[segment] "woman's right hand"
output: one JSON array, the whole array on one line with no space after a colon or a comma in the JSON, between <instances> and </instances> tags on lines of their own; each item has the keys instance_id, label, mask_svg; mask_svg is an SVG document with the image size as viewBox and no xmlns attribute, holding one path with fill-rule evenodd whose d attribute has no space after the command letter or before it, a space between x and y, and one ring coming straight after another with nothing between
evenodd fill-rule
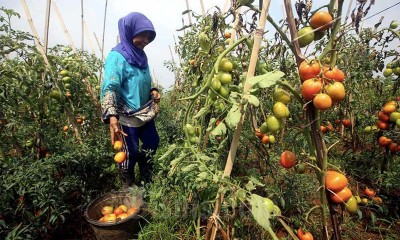
<instances>
[{"instance_id":1,"label":"woman's right hand","mask_svg":"<svg viewBox=\"0 0 400 240\"><path fill-rule=\"evenodd\" d=\"M123 131L120 127L117 117L113 116L111 117L110 118L110 125L109 123L110 128L111 140L111 144L114 145L114 142L118 140L121 140L121 135L118 134L121 134L127 137L127 134L123 132Z\"/></svg>"}]
</instances>

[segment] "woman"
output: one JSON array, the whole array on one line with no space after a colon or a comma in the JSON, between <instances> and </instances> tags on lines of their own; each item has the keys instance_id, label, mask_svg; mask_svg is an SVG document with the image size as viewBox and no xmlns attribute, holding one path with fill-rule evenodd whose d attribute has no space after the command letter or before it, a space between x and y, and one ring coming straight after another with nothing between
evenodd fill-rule
<instances>
[{"instance_id":1,"label":"woman","mask_svg":"<svg viewBox=\"0 0 400 240\"><path fill-rule=\"evenodd\" d=\"M159 137L155 126L154 119L144 122L133 113L142 108L145 104L153 99L156 104L160 101L160 95L157 89L151 87L152 82L146 54L142 49L155 39L156 33L150 20L144 15L137 12L133 12L118 20L118 24L119 34L121 42L111 50L105 62L105 71L101 91L102 118L105 123L109 124L112 144L117 140L123 140L123 150L127 155L127 160L119 164L122 180L122 184L124 188L131 186L135 182L134 173L134 167L138 162L141 178L146 183L150 182L153 167L152 158L156 151L159 143ZM139 146L139 140L143 143Z\"/></svg>"}]
</instances>

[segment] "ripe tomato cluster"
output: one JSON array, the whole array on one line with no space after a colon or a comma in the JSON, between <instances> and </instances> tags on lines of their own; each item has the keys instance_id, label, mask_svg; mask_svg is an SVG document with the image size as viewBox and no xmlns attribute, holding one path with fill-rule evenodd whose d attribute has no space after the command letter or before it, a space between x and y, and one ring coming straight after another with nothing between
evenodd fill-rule
<instances>
[{"instance_id":1,"label":"ripe tomato cluster","mask_svg":"<svg viewBox=\"0 0 400 240\"><path fill-rule=\"evenodd\" d=\"M325 35L325 31L332 27L333 19L329 12L323 11L319 11L317 12L311 16L310 21L310 26L306 26L299 30L297 34L299 38L298 40L299 42L300 47L304 47L308 45L312 42L318 40L319 40Z\"/></svg>"},{"instance_id":2,"label":"ripe tomato cluster","mask_svg":"<svg viewBox=\"0 0 400 240\"><path fill-rule=\"evenodd\" d=\"M326 188L329 192L330 199L332 203L340 204L344 203L346 207L347 211L351 212L352 213L357 212L358 204L356 197L354 197L352 192L348 186L348 181L346 177L341 173L332 170L328 170L326 174L326 178L325 183Z\"/></svg>"},{"instance_id":3,"label":"ripe tomato cluster","mask_svg":"<svg viewBox=\"0 0 400 240\"><path fill-rule=\"evenodd\" d=\"M130 207L129 209L126 205L122 204L114 208L114 206L107 205L102 207L101 214L102 212L102 217L98 220L99 222L104 223L112 224L123 220L134 214L139 210L135 207Z\"/></svg>"},{"instance_id":4,"label":"ripe tomato cluster","mask_svg":"<svg viewBox=\"0 0 400 240\"><path fill-rule=\"evenodd\" d=\"M378 120L376 124L376 128L382 131L384 131L388 130L393 126L400 125L400 112L396 111L398 110L398 106L397 102L393 100L388 100L384 105L378 113ZM387 148L392 152L400 152L400 145L394 141L388 136L383 135L378 138L378 145L382 147ZM368 132L366 126L365 131ZM372 126L367 126L371 127L372 130Z\"/></svg>"},{"instance_id":5,"label":"ripe tomato cluster","mask_svg":"<svg viewBox=\"0 0 400 240\"><path fill-rule=\"evenodd\" d=\"M312 101L316 109L321 110L326 110L331 108L333 104L337 103L343 100L345 96L345 88L342 83L345 78L345 73L336 67L331 68L330 66L323 66L322 69L319 60L304 60L299 67L299 75L302 82L301 89L301 93L303 97L306 101Z\"/></svg>"},{"instance_id":6,"label":"ripe tomato cluster","mask_svg":"<svg viewBox=\"0 0 400 240\"><path fill-rule=\"evenodd\" d=\"M127 156L125 152L121 150L123 146L123 142L120 140L118 140L114 142L113 149L118 152L114 155L114 161L117 163L121 163L125 161Z\"/></svg>"}]
</instances>

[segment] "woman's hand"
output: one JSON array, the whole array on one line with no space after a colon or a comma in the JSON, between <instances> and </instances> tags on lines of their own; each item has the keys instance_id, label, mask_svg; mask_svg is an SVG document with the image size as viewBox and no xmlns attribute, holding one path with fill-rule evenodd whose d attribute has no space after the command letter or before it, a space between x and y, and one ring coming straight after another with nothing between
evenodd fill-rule
<instances>
[{"instance_id":1,"label":"woman's hand","mask_svg":"<svg viewBox=\"0 0 400 240\"><path fill-rule=\"evenodd\" d=\"M120 135L118 134L121 134L125 136L127 136L127 134L123 132L119 125L117 117L113 116L111 117L110 118L110 125L109 123L110 128L111 140L111 144L114 145L114 142L118 140L122 140Z\"/></svg>"},{"instance_id":2,"label":"woman's hand","mask_svg":"<svg viewBox=\"0 0 400 240\"><path fill-rule=\"evenodd\" d=\"M152 97L153 95L154 101L155 103L159 103L161 96L161 95L157 90L153 89L151 92Z\"/></svg>"}]
</instances>

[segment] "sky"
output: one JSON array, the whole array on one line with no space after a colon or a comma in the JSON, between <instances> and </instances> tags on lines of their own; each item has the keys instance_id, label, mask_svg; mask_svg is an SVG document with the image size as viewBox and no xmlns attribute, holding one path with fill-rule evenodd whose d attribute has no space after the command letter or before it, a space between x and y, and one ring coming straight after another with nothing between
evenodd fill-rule
<instances>
[{"instance_id":1,"label":"sky","mask_svg":"<svg viewBox=\"0 0 400 240\"><path fill-rule=\"evenodd\" d=\"M224 0L126 0L108 0L107 7L106 22L104 36L105 41L104 52L105 58L112 47L116 46L118 33L117 20L131 12L142 12L152 21L157 33L156 39L145 48L154 80L163 87L169 89L174 83L174 74L163 65L165 61L173 60L178 64L179 59L174 51L174 47L183 32L175 31L188 23L188 14L181 15L187 9L186 2L189 1L189 9L198 14L202 13L201 1L203 2L204 10L212 14L217 6L223 11L229 7L230 1ZM20 19L15 18L12 22L12 27L19 30L31 32L22 2L26 2L36 29L40 38L44 38L47 0L0 0L0 6L16 11L21 15ZM83 0L83 15L89 34L84 34L84 49L92 53L92 46L96 55L102 57L95 36L96 35L101 45L103 34L103 26L106 0ZM81 11L81 0L53 0L57 5L63 20L76 48L81 48L82 44ZM49 40L49 47L59 44L68 45L68 41L53 6L50 13ZM400 4L392 8L365 21L364 26L375 24L381 16L385 16L383 23L388 25L391 20L395 19L399 21ZM400 0L378 0L369 12L368 17L399 2ZM270 14L277 21L283 18L283 1L271 0ZM357 1L347 0L344 4L344 14L348 8L354 8ZM317 6L328 3L326 0L314 0L312 5Z\"/></svg>"}]
</instances>

